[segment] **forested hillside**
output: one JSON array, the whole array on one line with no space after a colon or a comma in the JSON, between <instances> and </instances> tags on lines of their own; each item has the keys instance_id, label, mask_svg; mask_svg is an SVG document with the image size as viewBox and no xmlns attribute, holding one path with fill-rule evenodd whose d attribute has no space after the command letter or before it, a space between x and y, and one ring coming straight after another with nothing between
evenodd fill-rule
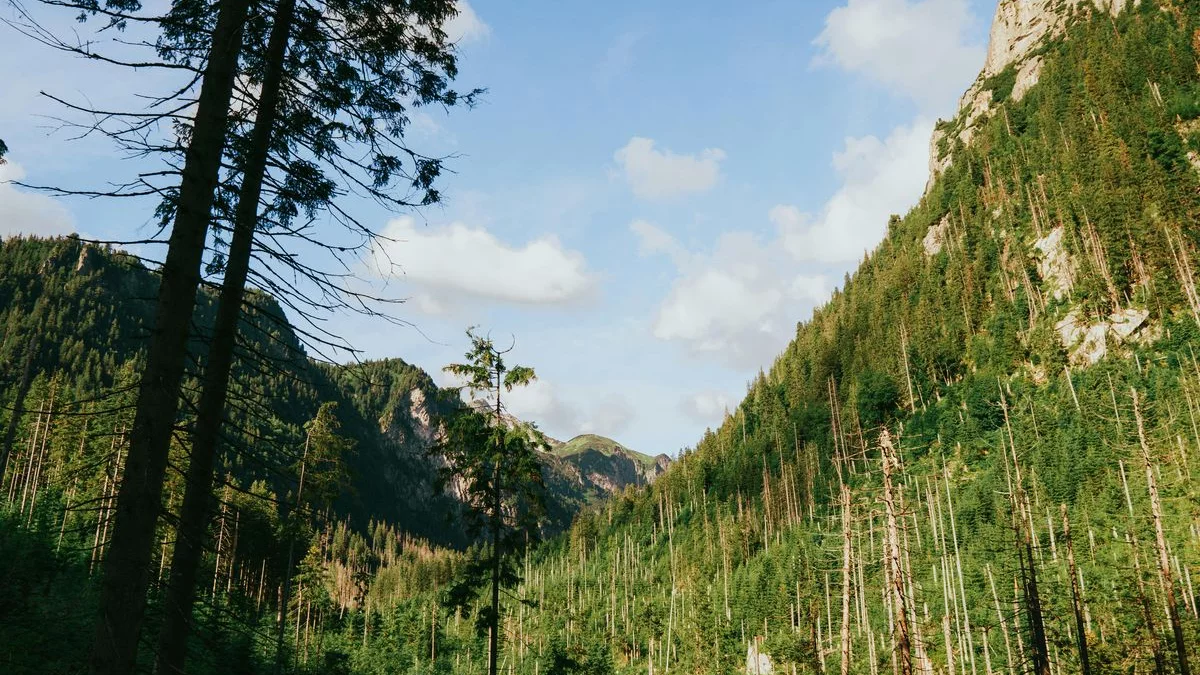
<instances>
[{"instance_id":1,"label":"forested hillside","mask_svg":"<svg viewBox=\"0 0 1200 675\"><path fill-rule=\"evenodd\" d=\"M887 237L752 384L738 408L646 486L658 464L602 439L579 439L556 460L575 470L549 482L597 484L587 469L622 462L630 486L579 513L566 532L524 553L520 584L503 596L500 671L512 673L1023 673L1190 673L1200 662L1200 470L1200 305L1195 266L1200 242L1200 4L1178 0L1002 0L984 72L933 140L932 180L919 205L889 223ZM434 537L433 507L413 496L404 443L429 427L413 426L439 399L426 374L394 361L338 369L295 362L294 337L262 313L245 332L262 353L291 366L266 373L244 362L238 392L277 421L253 428L265 415L234 416L235 455L205 569L211 577L191 672L268 672L282 642L289 673L487 672L487 635L475 626L485 607L452 610L447 591L464 558L405 532ZM124 256L62 241L6 241L0 272L6 408L29 410L6 428L13 447L0 545L0 635L13 649L0 660L9 670L70 671L78 665L90 612L73 610L104 540L104 512L119 465L122 390L137 369L135 337L146 319L118 298L149 296L153 278ZM327 448L353 443L350 484L359 486L339 512L300 529L268 503L294 490L277 472L305 457L305 435ZM278 607L284 540L302 543L295 597ZM73 411L100 404L116 410L101 425ZM335 401L340 429L321 409Z\"/></svg>"},{"instance_id":2,"label":"forested hillside","mask_svg":"<svg viewBox=\"0 0 1200 675\"><path fill-rule=\"evenodd\" d=\"M362 575L378 576L369 591L386 597L432 586L432 579L446 580L457 550L468 544L455 495L437 490L435 446L442 418L454 405L458 393L439 388L427 373L397 358L337 366L311 360L274 299L260 293L251 297L240 335L233 404L222 437L229 450L220 471L222 511L212 525L218 543L209 560L212 592L249 593L260 609L285 576L288 542L326 558L319 567L340 579L331 590L342 602L362 603L368 594ZM23 569L15 558L28 545L38 551L25 561L41 567L47 540L66 571L92 576L103 557L131 414L131 390L139 372L157 277L134 256L68 239L9 238L0 251L0 321L3 325L0 450L9 469L4 475L5 557L13 564L6 602L16 632L41 629L23 612L63 610L27 594L43 569ZM612 467L601 467L603 487L581 479L578 468L547 451L542 459L548 491L545 533L561 532L580 508L635 480ZM35 639L32 651L0 655L11 667L70 661L81 653ZM213 294L205 292L194 320L199 329L191 347L192 369L198 370L206 359L206 325L212 321ZM183 477L175 471L167 490L166 513L178 509ZM159 568L165 568L170 554L170 531L164 523ZM429 558L415 576L391 567ZM73 607L74 627L87 620L87 608ZM172 463L187 465L183 447L173 448ZM194 407L197 383L191 380L186 389ZM302 524L288 513L303 510ZM70 585L90 583L82 576Z\"/></svg>"},{"instance_id":3,"label":"forested hillside","mask_svg":"<svg viewBox=\"0 0 1200 675\"><path fill-rule=\"evenodd\" d=\"M1200 467L1199 306L1194 293L1198 195L1196 118L1200 116L1200 7L1184 2L1115 3L1001 2L999 37L1018 36L1023 47L992 45L1008 60L980 77L957 118L941 125L934 164L940 172L916 209L890 223L887 237L828 303L798 327L795 340L750 388L742 404L648 489L626 494L579 518L567 535L534 552L517 598L534 599L541 611L513 603L505 629L504 667L516 672L1040 672L1191 672L1200 638L1194 577L1200 562L1200 504L1193 475ZM478 649L457 642L464 634L449 616L437 635L440 667L471 673L481 668ZM367 670L374 651L347 644L348 634L326 644L353 652ZM416 660L430 657L416 641L405 641Z\"/></svg>"}]
</instances>

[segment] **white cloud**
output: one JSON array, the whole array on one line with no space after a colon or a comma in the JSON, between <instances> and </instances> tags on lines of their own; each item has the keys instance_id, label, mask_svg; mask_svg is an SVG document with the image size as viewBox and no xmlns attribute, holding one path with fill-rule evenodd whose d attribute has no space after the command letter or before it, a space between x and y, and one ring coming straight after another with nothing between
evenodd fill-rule
<instances>
[{"instance_id":1,"label":"white cloud","mask_svg":"<svg viewBox=\"0 0 1200 675\"><path fill-rule=\"evenodd\" d=\"M75 231L74 220L69 210L61 202L45 195L19 189L8 182L21 180L25 174L20 165L10 161L0 165L0 238L18 234L44 236L50 236L68 234Z\"/></svg>"},{"instance_id":2,"label":"white cloud","mask_svg":"<svg viewBox=\"0 0 1200 675\"><path fill-rule=\"evenodd\" d=\"M446 22L443 28L449 39L452 43L464 44L481 40L490 35L491 29L478 15L466 0L459 0L455 3L457 12L456 16Z\"/></svg>"},{"instance_id":3,"label":"white cloud","mask_svg":"<svg viewBox=\"0 0 1200 675\"><path fill-rule=\"evenodd\" d=\"M844 183L825 205L819 217L812 219L793 206L779 205L771 210L770 219L780 229L785 247L797 260L829 263L852 262L860 259L865 251L872 249L885 236L889 215L903 215L921 197L928 174L928 141L934 125L926 120L919 120L910 125L898 127L883 141L873 136L846 139L845 148L833 156L833 165Z\"/></svg>"},{"instance_id":4,"label":"white cloud","mask_svg":"<svg viewBox=\"0 0 1200 675\"><path fill-rule=\"evenodd\" d=\"M597 85L604 87L608 86L616 79L630 70L634 62L634 50L645 33L638 31L627 31L620 34L607 49L603 58L596 67L595 78Z\"/></svg>"},{"instance_id":5,"label":"white cloud","mask_svg":"<svg viewBox=\"0 0 1200 675\"><path fill-rule=\"evenodd\" d=\"M969 29L974 20L967 0L848 0L846 4L833 10L827 17L824 29L814 42L823 50L816 63L831 62L845 70L863 75L917 102L927 112L944 113L979 72L984 62L985 50L983 45L970 43Z\"/></svg>"},{"instance_id":6,"label":"white cloud","mask_svg":"<svg viewBox=\"0 0 1200 675\"><path fill-rule=\"evenodd\" d=\"M737 231L721 234L711 252L686 252L678 242L660 229L643 221L634 221L630 227L641 238L643 251L650 250L669 253L677 270L677 278L658 310L651 329L656 338L683 343L693 352L722 360L739 367L755 367L769 361L793 337L796 321L829 295L826 280L820 275L796 274L794 262L784 253L781 239L763 244L753 233Z\"/></svg>"},{"instance_id":7,"label":"white cloud","mask_svg":"<svg viewBox=\"0 0 1200 675\"><path fill-rule=\"evenodd\" d=\"M457 300L478 299L519 304L547 305L568 303L583 298L594 289L594 279L587 269L586 261L580 252L565 249L554 236L545 236L516 247L500 240L487 230L458 222L438 227L420 226L411 217L400 217L389 222L382 234L391 240L375 249L372 262L375 269L385 276L406 280L419 287L415 296L417 308L435 313Z\"/></svg>"},{"instance_id":8,"label":"white cloud","mask_svg":"<svg viewBox=\"0 0 1200 675\"><path fill-rule=\"evenodd\" d=\"M638 238L639 244L638 255L646 256L658 253L666 253L679 265L686 264L687 253L674 237L664 230L646 220L636 219L630 223L630 228Z\"/></svg>"},{"instance_id":9,"label":"white cloud","mask_svg":"<svg viewBox=\"0 0 1200 675\"><path fill-rule=\"evenodd\" d=\"M627 181L637 197L650 200L669 199L687 194L707 191L715 185L720 175L720 163L726 156L723 150L712 148L703 150L697 155L680 155L667 150L656 149L653 139L634 137L624 146L614 153L614 159L622 168Z\"/></svg>"},{"instance_id":10,"label":"white cloud","mask_svg":"<svg viewBox=\"0 0 1200 675\"><path fill-rule=\"evenodd\" d=\"M555 385L547 380L540 378L535 380L527 386L518 388L504 395L507 408L514 415L523 421L536 423L546 433L569 433L573 437L579 427L579 410L565 401Z\"/></svg>"},{"instance_id":11,"label":"white cloud","mask_svg":"<svg viewBox=\"0 0 1200 675\"><path fill-rule=\"evenodd\" d=\"M511 413L523 421L536 423L543 431L564 441L583 433L593 433L611 437L615 437L627 431L636 417L636 410L624 394L617 392L612 392L588 398L584 404L577 404L567 399L555 384L543 378L539 378L526 387L517 388L505 395L506 406Z\"/></svg>"},{"instance_id":12,"label":"white cloud","mask_svg":"<svg viewBox=\"0 0 1200 675\"><path fill-rule=\"evenodd\" d=\"M597 401L592 405L588 416L580 425L580 433L593 433L613 437L623 434L629 427L636 415L635 409L626 397L619 393L610 393Z\"/></svg>"},{"instance_id":13,"label":"white cloud","mask_svg":"<svg viewBox=\"0 0 1200 675\"><path fill-rule=\"evenodd\" d=\"M699 422L710 424L720 423L726 412L737 405L737 401L732 397L720 392L712 391L707 391L685 396L679 407L687 416Z\"/></svg>"}]
</instances>

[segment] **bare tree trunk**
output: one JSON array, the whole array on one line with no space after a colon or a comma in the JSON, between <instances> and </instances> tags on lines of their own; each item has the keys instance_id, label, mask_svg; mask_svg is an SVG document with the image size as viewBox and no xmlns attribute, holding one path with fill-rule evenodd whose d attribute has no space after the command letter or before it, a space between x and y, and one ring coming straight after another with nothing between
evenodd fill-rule
<instances>
[{"instance_id":1,"label":"bare tree trunk","mask_svg":"<svg viewBox=\"0 0 1200 675\"><path fill-rule=\"evenodd\" d=\"M850 591L852 584L852 562L851 495L849 487L843 482L841 486L843 553L842 579L843 577L841 643L841 675L849 675L850 667Z\"/></svg>"},{"instance_id":2,"label":"bare tree trunk","mask_svg":"<svg viewBox=\"0 0 1200 675\"><path fill-rule=\"evenodd\" d=\"M884 429L880 434L880 438L884 484L883 497L885 503L887 522L886 553L888 581L894 608L894 632L901 675L913 675L909 618L902 566L897 508L892 479L892 473L898 466L898 460L888 430Z\"/></svg>"},{"instance_id":3,"label":"bare tree trunk","mask_svg":"<svg viewBox=\"0 0 1200 675\"><path fill-rule=\"evenodd\" d=\"M280 595L280 620L277 627L275 652L276 660L276 672L282 672L283 664L283 639L290 597L292 571L295 563L295 531L289 531L289 539L287 563ZM307 458L311 437L307 435L302 456L295 505L289 517L289 526L301 508L303 491L305 480Z\"/></svg>"},{"instance_id":4,"label":"bare tree trunk","mask_svg":"<svg viewBox=\"0 0 1200 675\"><path fill-rule=\"evenodd\" d=\"M1123 462L1118 462L1128 509L1130 516L1130 521L1127 527L1126 537L1131 547L1136 585L1143 616L1144 623L1150 642L1155 663L1155 675L1166 675L1165 658L1153 616L1153 610L1145 586L1141 567L1138 540L1132 526L1134 512Z\"/></svg>"},{"instance_id":5,"label":"bare tree trunk","mask_svg":"<svg viewBox=\"0 0 1200 675\"><path fill-rule=\"evenodd\" d=\"M1155 474L1139 405L1139 396L1137 390L1131 387L1131 392L1138 433L1140 450L1146 473L1159 562L1160 583L1166 599L1168 614L1172 627L1177 655L1180 675L1190 675L1186 644L1176 599L1174 585L1162 521L1162 512Z\"/></svg>"},{"instance_id":6,"label":"bare tree trunk","mask_svg":"<svg viewBox=\"0 0 1200 675\"><path fill-rule=\"evenodd\" d=\"M88 670L94 675L126 675L134 670L149 581L149 571L172 432L178 410L180 386L187 357L187 344L205 242L228 129L228 115L242 42L242 28L248 13L249 0L223 0L219 3L216 25L198 99L193 129L183 168L175 218L163 267L146 365L141 380L126 467L117 502L112 542L104 564L98 615Z\"/></svg>"},{"instance_id":7,"label":"bare tree trunk","mask_svg":"<svg viewBox=\"0 0 1200 675\"><path fill-rule=\"evenodd\" d=\"M211 495L218 440L226 401L239 320L252 249L258 206L280 94L285 59L296 0L281 0L267 47L266 69L236 212L236 219L225 270L194 431L184 497L165 604L164 622L159 634L155 671L164 675L184 672L186 649L196 588L196 581L211 504Z\"/></svg>"},{"instance_id":8,"label":"bare tree trunk","mask_svg":"<svg viewBox=\"0 0 1200 675\"><path fill-rule=\"evenodd\" d=\"M1082 675L1091 675L1088 651L1086 625L1084 618L1084 600L1075 561L1068 514L1066 504L1061 504L1060 509L1063 527L1063 538L1066 546L1068 567L1071 582L1073 605L1077 636L1077 644L1081 670Z\"/></svg>"},{"instance_id":9,"label":"bare tree trunk","mask_svg":"<svg viewBox=\"0 0 1200 675\"><path fill-rule=\"evenodd\" d=\"M1041 608L1033 543L1033 525L1028 495L1025 491L1003 387L1000 386L1001 402L1012 458L1012 474L1009 479L1010 485L1010 497L1013 513L1013 525L1021 578L1023 599L1030 626L1030 634L1034 671L1038 675L1051 675L1049 652ZM1009 465L1006 458L1006 470Z\"/></svg>"}]
</instances>

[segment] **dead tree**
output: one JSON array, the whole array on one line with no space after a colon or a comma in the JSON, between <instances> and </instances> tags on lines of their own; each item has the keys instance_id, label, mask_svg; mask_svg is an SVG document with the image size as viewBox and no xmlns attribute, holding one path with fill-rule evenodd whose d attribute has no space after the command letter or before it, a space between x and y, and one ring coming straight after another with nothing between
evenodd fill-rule
<instances>
[{"instance_id":1,"label":"dead tree","mask_svg":"<svg viewBox=\"0 0 1200 675\"><path fill-rule=\"evenodd\" d=\"M888 580L888 586L894 609L894 632L900 671L901 675L913 675L911 636L907 595L905 588L899 532L897 499L892 479L893 473L900 465L888 431L884 429L880 435L882 467L884 485L883 496L886 511L887 527L885 547L886 572Z\"/></svg>"},{"instance_id":2,"label":"dead tree","mask_svg":"<svg viewBox=\"0 0 1200 675\"><path fill-rule=\"evenodd\" d=\"M1131 394L1138 433L1139 445L1147 479L1151 510L1155 531L1156 548L1158 553L1160 584L1166 600L1169 619L1172 627L1180 675L1190 675L1186 644L1176 599L1174 585L1162 521L1162 509L1154 469L1146 436L1136 388L1131 387Z\"/></svg>"},{"instance_id":3,"label":"dead tree","mask_svg":"<svg viewBox=\"0 0 1200 675\"><path fill-rule=\"evenodd\" d=\"M1063 539L1065 543L1067 553L1068 571L1070 576L1072 593L1072 604L1075 620L1077 639L1077 646L1082 675L1090 675L1091 671L1089 662L1086 629L1086 623L1084 619L1084 600L1075 561L1067 508L1066 504L1061 504L1060 509L1063 528Z\"/></svg>"}]
</instances>

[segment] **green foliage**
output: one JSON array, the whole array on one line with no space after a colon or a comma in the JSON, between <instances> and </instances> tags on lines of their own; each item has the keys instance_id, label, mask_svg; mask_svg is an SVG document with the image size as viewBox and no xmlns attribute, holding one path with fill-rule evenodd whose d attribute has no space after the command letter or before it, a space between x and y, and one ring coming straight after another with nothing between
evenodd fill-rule
<instances>
[{"instance_id":1,"label":"green foliage","mask_svg":"<svg viewBox=\"0 0 1200 675\"><path fill-rule=\"evenodd\" d=\"M993 103L1001 103L1009 99L1016 84L1017 72L1017 65L1011 63L998 73L986 79L983 84L983 89L991 91Z\"/></svg>"},{"instance_id":2,"label":"green foliage","mask_svg":"<svg viewBox=\"0 0 1200 675\"><path fill-rule=\"evenodd\" d=\"M865 370L857 376L856 400L858 414L863 427L869 429L877 428L890 420L899 407L901 396L899 388L893 379L887 374L872 370Z\"/></svg>"},{"instance_id":3,"label":"green foliage","mask_svg":"<svg viewBox=\"0 0 1200 675\"><path fill-rule=\"evenodd\" d=\"M523 576L518 557L538 536L545 508L542 466L536 452L547 446L544 437L532 426L507 418L502 394L536 379L533 369L523 366L508 367L503 358L507 350L498 350L490 338L478 335L468 328L467 335L471 343L465 363L447 365L445 370L466 380L464 386L473 396L484 394L478 405L462 405L447 420L443 439L433 451L445 461L441 484L457 486L464 502L467 531L478 538L482 546L476 550L446 594L451 608L470 609L485 589L490 589L491 601L478 609L476 624L481 635L490 635L489 673L496 673L502 613L499 597L501 589L516 587Z\"/></svg>"}]
</instances>

